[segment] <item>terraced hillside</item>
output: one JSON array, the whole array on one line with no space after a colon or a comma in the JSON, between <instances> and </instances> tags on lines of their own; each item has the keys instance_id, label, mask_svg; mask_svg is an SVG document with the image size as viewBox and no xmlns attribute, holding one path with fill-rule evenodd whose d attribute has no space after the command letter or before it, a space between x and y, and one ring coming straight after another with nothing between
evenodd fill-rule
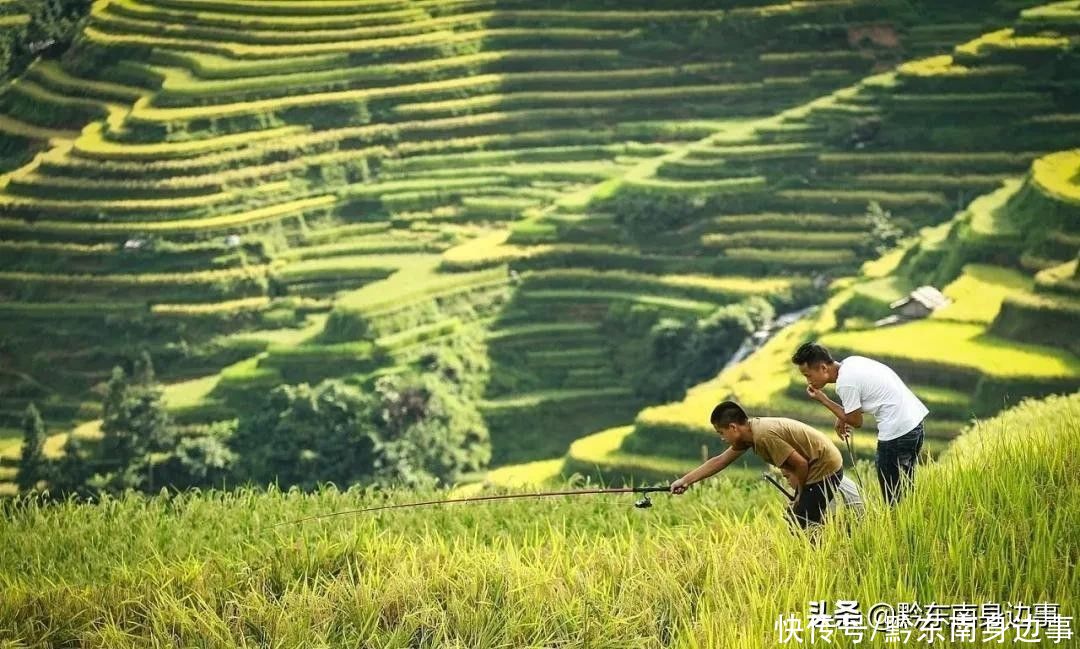
<instances>
[{"instance_id":1,"label":"terraced hillside","mask_svg":"<svg viewBox=\"0 0 1080 649\"><path fill-rule=\"evenodd\" d=\"M1080 366L1074 350L1075 308L1069 287L1079 247L1074 236L1077 179L1074 150L1038 158L1044 152L1080 144L1074 124L1080 104L1075 95L1077 4L1061 3L1024 12L1012 28L994 31L957 46L953 53L903 64L896 70L750 127L744 136L709 138L659 165L641 181L623 182L611 203L616 212L670 182L689 192L697 185L715 204L690 205L679 221L659 226L653 236L671 238L673 231L698 245L722 250L717 269L768 273L795 266L802 273L855 271L875 230L858 215L871 200L884 207L905 230L935 225L982 192L987 192L954 220L927 230L917 247L896 251L866 268L866 280L835 293L818 314L785 332L751 360L692 390L684 401L650 409L573 444L566 459L521 467L517 473L540 480L561 472L600 475L608 479L671 479L723 445L704 420L719 399L733 395L756 411L797 417L831 429L829 414L805 399L802 382L786 359L801 340L817 335L841 354L861 353L885 359L906 375L936 414L928 450L939 452L973 414L987 415L1024 396L1075 390L1080 383ZM870 322L889 314L889 304L924 282L942 286L955 303L928 321L875 331ZM743 199L707 193L708 184L761 182L770 189ZM520 482L509 468L488 478L495 483ZM872 458L873 439L856 437L859 454ZM1019 193L1017 175L1031 169ZM749 213L743 203L772 209ZM808 226L813 233L791 235Z\"/></svg>"},{"instance_id":2,"label":"terraced hillside","mask_svg":"<svg viewBox=\"0 0 1080 649\"><path fill-rule=\"evenodd\" d=\"M489 473L486 483L507 486L548 481L576 473L609 480L666 481L689 470L704 455L717 453L725 444L709 427L706 419L713 405L723 398L736 398L755 413L796 417L830 432L832 416L804 396L804 382L787 360L801 341L818 338L840 357L861 354L884 360L900 372L929 407L926 451L936 457L975 416L984 416L1028 396L1070 393L1080 388L1080 361L1074 333L1077 314L1077 249L1075 234L1080 224L1080 156L1077 149L1036 158L1026 177L1005 180L1000 188L978 198L946 224L924 229L921 238L864 267L858 281L837 281L833 295L815 314L785 329L745 361L690 390L685 400L641 411L631 424L600 431L573 443L565 459L511 467ZM925 320L876 329L871 322L890 313L889 304L916 286L938 282L952 302ZM755 480L761 465L753 457L725 473L738 481ZM854 447L858 458L873 459L874 435L856 431Z\"/></svg>"},{"instance_id":3,"label":"terraced hillside","mask_svg":"<svg viewBox=\"0 0 1080 649\"><path fill-rule=\"evenodd\" d=\"M642 157L666 152L671 142L709 132L713 126L688 122L763 111L776 90L764 83L766 71L742 70L731 60L683 61L687 50L666 35L698 21L720 21L721 11L511 10L491 3L333 2L234 3L98 2L76 48L61 60L40 60L0 97L0 127L11 142L43 149L36 159L6 176L2 223L8 383L4 409L10 426L23 398L49 399L44 414L55 425L94 414L84 390L103 378L113 362L133 356L133 343L150 348L164 377L183 378L206 374L261 350L258 340L230 336L237 331L295 325L331 307L333 295L406 270L414 287L428 281L433 254L515 218L570 188L616 175ZM740 10L747 21L780 27L816 17L878 12L851 2ZM325 336L338 342L371 301L362 295L342 298ZM417 300L454 284L458 293L496 289L490 273L434 279ZM855 54L833 69L835 84L856 77L874 63ZM52 345L24 344L46 334Z\"/></svg>"},{"instance_id":4,"label":"terraced hillside","mask_svg":"<svg viewBox=\"0 0 1080 649\"><path fill-rule=\"evenodd\" d=\"M716 309L762 295L780 311L815 302L829 277L852 273L875 254L870 227L859 216L873 199L908 229L943 221L955 206L1023 167L1037 155L1068 143L1075 100L1075 2L1027 11L1010 32L992 31L951 54L903 66L897 73L858 81L912 55L943 52L943 43L957 35L1012 25L1017 10L1034 2L913 11L911 3L817 0L772 5L764 2L669 3L660 9L642 3L519 3L491 0L104 0L97 2L74 48L60 59L40 59L0 96L0 131L9 145L39 152L28 164L8 167L0 194L0 307L5 311L0 426L13 427L28 401L38 402L54 432L94 418L100 396L95 392L114 364L149 349L181 424L194 429L252 407L269 386L335 377L361 383L415 362L429 347L475 335L486 339L491 370L484 406L498 462L558 456L581 434L629 420L642 407L678 384L641 387L652 350L628 344L661 323L677 332L706 329ZM941 126L925 129L926 114L937 115Z\"/></svg>"}]
</instances>

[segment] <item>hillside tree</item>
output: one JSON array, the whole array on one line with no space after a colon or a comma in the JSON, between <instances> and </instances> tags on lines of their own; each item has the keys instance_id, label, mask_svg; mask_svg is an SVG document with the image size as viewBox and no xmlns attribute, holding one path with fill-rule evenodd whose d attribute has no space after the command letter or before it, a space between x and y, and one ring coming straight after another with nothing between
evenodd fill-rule
<instances>
[{"instance_id":1,"label":"hillside tree","mask_svg":"<svg viewBox=\"0 0 1080 649\"><path fill-rule=\"evenodd\" d=\"M44 455L44 446L46 439L46 433L43 421L35 404L31 403L27 407L22 422L22 426L24 434L16 479L16 483L20 492L27 492L35 490L39 482L47 478L48 463Z\"/></svg>"}]
</instances>

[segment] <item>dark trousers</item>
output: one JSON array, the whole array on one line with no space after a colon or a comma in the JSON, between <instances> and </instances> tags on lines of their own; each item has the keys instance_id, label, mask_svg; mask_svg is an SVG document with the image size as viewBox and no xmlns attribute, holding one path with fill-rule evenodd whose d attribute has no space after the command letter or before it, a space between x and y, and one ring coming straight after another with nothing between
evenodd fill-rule
<instances>
[{"instance_id":1,"label":"dark trousers","mask_svg":"<svg viewBox=\"0 0 1080 649\"><path fill-rule=\"evenodd\" d=\"M805 485L801 496L790 506L789 515L791 521L804 529L823 522L825 513L828 505L837 492L838 487L843 479L843 469L839 470L820 481Z\"/></svg>"},{"instance_id":2,"label":"dark trousers","mask_svg":"<svg viewBox=\"0 0 1080 649\"><path fill-rule=\"evenodd\" d=\"M913 485L917 460L923 444L924 433L923 422L913 429L894 440L878 441L876 463L878 482L887 505L893 506L900 501L907 491Z\"/></svg>"}]
</instances>

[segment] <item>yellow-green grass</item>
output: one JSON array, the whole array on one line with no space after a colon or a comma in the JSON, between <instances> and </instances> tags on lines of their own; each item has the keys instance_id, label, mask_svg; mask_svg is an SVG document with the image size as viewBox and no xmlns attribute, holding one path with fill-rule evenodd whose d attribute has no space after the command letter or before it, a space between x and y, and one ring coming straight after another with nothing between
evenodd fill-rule
<instances>
[{"instance_id":1,"label":"yellow-green grass","mask_svg":"<svg viewBox=\"0 0 1080 649\"><path fill-rule=\"evenodd\" d=\"M858 261L854 251L849 249L776 248L742 247L740 248L724 248L722 257L729 268L737 272L752 272L745 269L744 264L765 264L769 267L788 269L838 268Z\"/></svg>"},{"instance_id":2,"label":"yellow-green grass","mask_svg":"<svg viewBox=\"0 0 1080 649\"><path fill-rule=\"evenodd\" d=\"M22 78L12 83L6 92L15 92L23 95L31 101L47 106L54 105L85 108L98 113L104 118L108 111L106 103L98 100L60 94L44 87L27 78ZM121 106L113 106L122 110Z\"/></svg>"},{"instance_id":3,"label":"yellow-green grass","mask_svg":"<svg viewBox=\"0 0 1080 649\"><path fill-rule=\"evenodd\" d=\"M213 96L215 92L226 96L258 91L262 94L293 94L306 89L314 90L326 85L387 83L397 79L399 83L438 72L462 74L466 71L495 71L526 60L533 65L548 61L555 67L568 65L571 61L578 66L583 58L596 65L608 60L618 60L618 50L559 50L503 50L491 52L481 52L386 66L360 67L247 79L198 81L174 71L164 84L166 92L179 96ZM564 90L602 89L617 83L627 87L683 83L726 69L730 64L711 63L672 67L629 68L586 70L546 70L506 72L502 85L504 91L540 91L559 86Z\"/></svg>"},{"instance_id":4,"label":"yellow-green grass","mask_svg":"<svg viewBox=\"0 0 1080 649\"><path fill-rule=\"evenodd\" d=\"M81 441L97 442L102 436L102 421L98 420L88 421L80 424L69 433L57 433L45 437L45 443L41 450L46 458L56 459L64 456L64 445L67 444L68 435L75 435ZM17 460L23 451L23 441L19 438L10 438L0 441L0 457Z\"/></svg>"},{"instance_id":5,"label":"yellow-green grass","mask_svg":"<svg viewBox=\"0 0 1080 649\"><path fill-rule=\"evenodd\" d=\"M842 166L846 169L897 172L907 171L914 168L939 170L943 173L953 173L957 168L972 169L986 173L1018 170L1042 154L1037 152L967 152L961 153L933 151L875 151L866 153L844 152L824 152L819 155L819 162L828 165Z\"/></svg>"},{"instance_id":6,"label":"yellow-green grass","mask_svg":"<svg viewBox=\"0 0 1080 649\"><path fill-rule=\"evenodd\" d=\"M61 318L101 318L107 314L124 315L137 317L147 312L146 302L135 302L103 301L95 299L87 302L26 302L8 301L0 302L0 314L6 317L24 319L28 318L50 320Z\"/></svg>"},{"instance_id":7,"label":"yellow-green grass","mask_svg":"<svg viewBox=\"0 0 1080 649\"><path fill-rule=\"evenodd\" d=\"M396 105L394 114L409 117L446 114L451 115L463 112L490 109L533 108L567 106L599 106L666 101L699 101L728 98L741 92L759 89L761 84L712 84L708 85L681 85L668 87L603 90L578 90L506 92L472 96L467 98ZM500 87L512 84L516 77L507 73L498 83Z\"/></svg>"},{"instance_id":8,"label":"yellow-green grass","mask_svg":"<svg viewBox=\"0 0 1080 649\"><path fill-rule=\"evenodd\" d=\"M459 332L462 326L461 319L454 317L446 317L431 323L403 330L377 338L374 342L376 346L398 356L411 351L415 351L419 345L428 345L434 341L445 339Z\"/></svg>"},{"instance_id":9,"label":"yellow-green grass","mask_svg":"<svg viewBox=\"0 0 1080 649\"><path fill-rule=\"evenodd\" d=\"M238 268L196 271L183 273L150 273L85 275L21 272L0 272L0 281L15 283L28 282L53 285L90 286L173 286L189 284L209 284L231 280L264 276L269 269L269 265L251 265Z\"/></svg>"},{"instance_id":10,"label":"yellow-green grass","mask_svg":"<svg viewBox=\"0 0 1080 649\"><path fill-rule=\"evenodd\" d=\"M298 217L310 211L328 209L336 204L338 200L335 196L316 196L241 212L194 219L168 221L95 223L41 220L30 223L19 220L0 218L0 228L7 230L34 231L77 235L81 233L108 234L128 234L134 231L172 233L220 231L243 226L250 226L266 222Z\"/></svg>"},{"instance_id":11,"label":"yellow-green grass","mask_svg":"<svg viewBox=\"0 0 1080 649\"><path fill-rule=\"evenodd\" d=\"M906 296L910 289L909 283L904 277L889 276L858 283L852 286L852 293L870 298L878 302L887 304Z\"/></svg>"},{"instance_id":12,"label":"yellow-green grass","mask_svg":"<svg viewBox=\"0 0 1080 649\"><path fill-rule=\"evenodd\" d=\"M354 255L352 256L337 256L287 263L279 266L275 264L274 275L287 282L299 282L323 279L329 280L338 279L382 279L392 274L398 269L415 263L417 256L401 255Z\"/></svg>"},{"instance_id":13,"label":"yellow-green grass","mask_svg":"<svg viewBox=\"0 0 1080 649\"><path fill-rule=\"evenodd\" d=\"M566 278L568 286L573 286L576 278L601 280L608 278L679 288L692 288L724 295L748 296L753 295L767 295L781 293L790 289L801 282L796 278L773 277L754 278L734 276L682 275L678 274L666 275L650 275L625 271L568 270L537 271L525 274L525 278L535 277L554 278Z\"/></svg>"},{"instance_id":14,"label":"yellow-green grass","mask_svg":"<svg viewBox=\"0 0 1080 649\"><path fill-rule=\"evenodd\" d=\"M197 36L251 44L316 43L401 37L440 30L528 22L546 27L562 26L615 27L628 27L674 20L689 20L720 16L716 11L581 12L576 11L474 11L430 17L421 13L413 15L411 20L367 24L319 25L311 29L302 24L292 24L286 29L265 29L256 23L244 25L214 25L196 18ZM191 16L148 8L139 11L140 6L128 0L116 0L108 6L109 11L95 11L95 23L119 31L151 33L175 31L177 24L169 21L179 19L189 25Z\"/></svg>"},{"instance_id":15,"label":"yellow-green grass","mask_svg":"<svg viewBox=\"0 0 1080 649\"><path fill-rule=\"evenodd\" d=\"M1018 36L1013 29L1007 28L988 33L955 48L955 54L968 57L979 57L1001 51L1065 51L1070 45L1070 38L1056 35L1050 36Z\"/></svg>"},{"instance_id":16,"label":"yellow-green grass","mask_svg":"<svg viewBox=\"0 0 1080 649\"><path fill-rule=\"evenodd\" d=\"M572 390L574 389L556 390L550 390L521 394L495 399L487 399L480 401L481 408L486 412L495 412L501 410L512 410L533 408L543 403L565 401L580 400L589 398L606 399L631 396L631 390L619 387L611 387L609 388Z\"/></svg>"},{"instance_id":17,"label":"yellow-green grass","mask_svg":"<svg viewBox=\"0 0 1080 649\"><path fill-rule=\"evenodd\" d=\"M293 248L277 255L276 259L288 261L309 260L321 257L330 257L361 254L377 254L411 252L436 252L444 248L426 238L396 235L378 235L361 237L336 243Z\"/></svg>"},{"instance_id":18,"label":"yellow-green grass","mask_svg":"<svg viewBox=\"0 0 1080 649\"><path fill-rule=\"evenodd\" d=\"M1007 210L1002 209L1011 197L1015 195L1022 185L1022 181L1018 179L1011 179L1004 182L998 190L980 196L970 203L965 211L970 215L969 226L974 234L985 237L1004 236L1008 237L1016 234L1016 226L1011 220Z\"/></svg>"},{"instance_id":19,"label":"yellow-green grass","mask_svg":"<svg viewBox=\"0 0 1080 649\"><path fill-rule=\"evenodd\" d=\"M626 291L575 290L571 289L540 290L530 289L519 292L521 299L551 303L585 303L597 301L608 303L627 302L652 306L671 311L704 316L713 311L717 305L713 303L695 300L683 299Z\"/></svg>"},{"instance_id":20,"label":"yellow-green grass","mask_svg":"<svg viewBox=\"0 0 1080 649\"><path fill-rule=\"evenodd\" d=\"M472 268L503 264L532 255L539 254L554 249L552 245L526 246L506 243L510 235L509 231L499 230L475 238L445 251L442 255L443 264L450 268Z\"/></svg>"},{"instance_id":21,"label":"yellow-green grass","mask_svg":"<svg viewBox=\"0 0 1080 649\"><path fill-rule=\"evenodd\" d=\"M339 25L392 24L399 21L411 20L426 15L419 9L407 8L384 11L358 11L350 13L314 13L307 15L282 15L259 12L257 6L251 7L251 11L225 12L206 10L182 3L157 3L153 5L126 1L118 4L126 13L134 15L141 14L154 19L167 18L195 22L201 24L225 26L292 29L313 26L317 28Z\"/></svg>"},{"instance_id":22,"label":"yellow-green grass","mask_svg":"<svg viewBox=\"0 0 1080 649\"><path fill-rule=\"evenodd\" d=\"M385 160L380 168L380 172L409 173L441 169L455 165L483 166L546 163L569 161L583 161L616 160L630 154L639 154L654 156L668 152L667 145L636 145L632 143L618 143L609 145L573 145L490 151L480 150L466 153L425 155Z\"/></svg>"},{"instance_id":23,"label":"yellow-green grass","mask_svg":"<svg viewBox=\"0 0 1080 649\"><path fill-rule=\"evenodd\" d=\"M380 12L407 6L402 0L160 0L156 3L162 6L179 7L195 10L200 10L238 12L243 14L266 15L332 15L341 13L354 14L358 12Z\"/></svg>"},{"instance_id":24,"label":"yellow-green grass","mask_svg":"<svg viewBox=\"0 0 1080 649\"><path fill-rule=\"evenodd\" d=\"M27 74L43 82L49 87L78 95L85 95L89 94L113 101L134 101L145 95L145 90L113 82L88 79L73 76L62 68L60 64L55 61L47 60L39 60L28 70Z\"/></svg>"},{"instance_id":25,"label":"yellow-green grass","mask_svg":"<svg viewBox=\"0 0 1080 649\"><path fill-rule=\"evenodd\" d=\"M307 107L368 101L422 97L430 93L492 91L516 80L519 75L490 73L436 81L403 84L392 86L303 94L276 98L214 104L206 106L154 107L146 99L135 102L129 118L137 121L166 123L261 113L303 106ZM521 92L475 96L464 99L398 105L394 112L402 116L442 112L454 114L464 108L537 108L568 105L573 106L619 104L620 100L676 98L685 99L722 96L732 91L730 87L713 85L704 86L679 86L668 88L542 92Z\"/></svg>"},{"instance_id":26,"label":"yellow-green grass","mask_svg":"<svg viewBox=\"0 0 1080 649\"><path fill-rule=\"evenodd\" d=\"M612 161L602 160L546 162L534 163L517 162L506 165L492 166L480 165L476 166L466 165L463 159L457 168L407 170L403 172L390 171L380 176L385 179L400 178L458 178L468 176L483 176L494 177L501 174L513 179L524 180L565 181L588 182L616 176L621 172L620 167Z\"/></svg>"},{"instance_id":27,"label":"yellow-green grass","mask_svg":"<svg viewBox=\"0 0 1080 649\"><path fill-rule=\"evenodd\" d=\"M944 295L952 300L952 303L933 312L932 318L952 321L990 324L1000 310L1003 301L1008 297L1029 291L1034 284L1031 277L1017 271L1000 267L984 265L968 265L963 270L962 275L943 290Z\"/></svg>"},{"instance_id":28,"label":"yellow-green grass","mask_svg":"<svg viewBox=\"0 0 1080 649\"><path fill-rule=\"evenodd\" d=\"M235 313L264 310L270 306L271 302L270 298L265 295L246 298L208 303L178 304L159 303L151 306L150 311L155 315L181 317Z\"/></svg>"},{"instance_id":29,"label":"yellow-green grass","mask_svg":"<svg viewBox=\"0 0 1080 649\"><path fill-rule=\"evenodd\" d=\"M31 21L31 17L27 14L8 14L0 16L0 29L7 30L27 26Z\"/></svg>"},{"instance_id":30,"label":"yellow-green grass","mask_svg":"<svg viewBox=\"0 0 1080 649\"><path fill-rule=\"evenodd\" d=\"M1080 148L1051 154L1038 159L1032 164L1031 179L1034 185L1045 194L1055 200L1076 206L1080 206Z\"/></svg>"},{"instance_id":31,"label":"yellow-green grass","mask_svg":"<svg viewBox=\"0 0 1080 649\"><path fill-rule=\"evenodd\" d=\"M260 45L337 43L352 40L388 39L484 24L494 16L494 12L477 12L430 18L419 14L419 20L398 21L381 24L318 26L308 29L303 24L294 24L285 29L263 29L258 24L220 26L207 23L196 18L195 22L186 24L197 28L193 30L177 30L185 23L176 23L171 20L186 17L136 4L127 0L112 0L102 11L93 11L94 25L117 32L149 34L160 33L195 39L211 39L242 44Z\"/></svg>"},{"instance_id":32,"label":"yellow-green grass","mask_svg":"<svg viewBox=\"0 0 1080 649\"><path fill-rule=\"evenodd\" d=\"M0 458L12 459L16 459L20 457L23 441L21 436L13 436L0 439Z\"/></svg>"},{"instance_id":33,"label":"yellow-green grass","mask_svg":"<svg viewBox=\"0 0 1080 649\"><path fill-rule=\"evenodd\" d=\"M145 212L154 213L164 213L218 205L233 202L239 195L231 190L193 196L177 196L165 198L126 198L114 200L100 199L95 200L27 198L0 193L0 206L23 211L36 210L51 212L69 213L105 211L116 213Z\"/></svg>"},{"instance_id":34,"label":"yellow-green grass","mask_svg":"<svg viewBox=\"0 0 1080 649\"><path fill-rule=\"evenodd\" d=\"M116 142L106 139L100 123L92 123L86 127L74 144L73 151L80 156L96 159L158 159L178 157L189 157L259 143L274 142L278 144L289 143L291 138L309 132L308 126L289 126L176 142L140 143Z\"/></svg>"},{"instance_id":35,"label":"yellow-green grass","mask_svg":"<svg viewBox=\"0 0 1080 649\"><path fill-rule=\"evenodd\" d=\"M943 194L935 192L916 191L898 192L859 190L811 189L802 190L782 190L775 193L777 197L793 205L803 205L815 208L821 206L835 206L852 209L863 208L871 201L876 201L884 207L897 209L912 208L947 208L950 204Z\"/></svg>"},{"instance_id":36,"label":"yellow-green grass","mask_svg":"<svg viewBox=\"0 0 1080 649\"><path fill-rule=\"evenodd\" d=\"M468 177L432 179L425 178L398 180L390 180L378 183L356 183L348 186L341 190L341 195L348 198L369 197L377 197L385 200L386 196L396 193L402 193L429 190L439 194L451 195L456 190L475 188L489 188L500 185L505 185L507 181L506 176L466 176Z\"/></svg>"},{"instance_id":37,"label":"yellow-green grass","mask_svg":"<svg viewBox=\"0 0 1080 649\"><path fill-rule=\"evenodd\" d=\"M71 242L30 241L26 240L15 241L4 240L0 242L0 251L11 253L30 252L54 253L68 256L79 255L95 256L111 254L117 252L118 246L112 243L90 244L83 244Z\"/></svg>"},{"instance_id":38,"label":"yellow-green grass","mask_svg":"<svg viewBox=\"0 0 1080 649\"><path fill-rule=\"evenodd\" d=\"M229 338L238 342L242 341L255 340L281 346L298 346L306 342L311 342L324 328L327 318L325 313L308 314L303 326L299 327L244 332L232 334Z\"/></svg>"},{"instance_id":39,"label":"yellow-green grass","mask_svg":"<svg viewBox=\"0 0 1080 649\"><path fill-rule=\"evenodd\" d=\"M180 410L196 406L206 400L218 383L220 377L217 373L207 376L167 385L164 390L164 400L169 410Z\"/></svg>"},{"instance_id":40,"label":"yellow-green grass","mask_svg":"<svg viewBox=\"0 0 1080 649\"><path fill-rule=\"evenodd\" d=\"M631 497L599 496L461 505L347 516L267 529L276 523L374 505L445 497L445 493L354 492L198 494L152 499L130 496L103 506L30 504L12 512L0 532L1 626L23 645L45 632L84 644L148 641L167 633L182 645L242 645L257 642L394 647L501 646L617 646L746 649L776 644L775 620L782 615L805 615L808 601L846 599L862 602L1058 602L1066 616L1080 584L1076 571L1062 570L1062 559L1076 552L1075 522L1080 512L1071 459L1080 438L1080 396L1029 404L975 427L944 460L920 471L917 490L895 509L882 508L871 496L866 519L825 527L814 545L792 536L782 518L782 500L767 484L745 489L713 479L678 497L657 496L650 511L634 510ZM230 601L244 620L207 605L212 601ZM125 616L136 593L140 603L137 621ZM881 635L866 646L887 647Z\"/></svg>"},{"instance_id":41,"label":"yellow-green grass","mask_svg":"<svg viewBox=\"0 0 1080 649\"><path fill-rule=\"evenodd\" d=\"M1042 23L1048 23L1052 26L1057 26L1063 20L1074 26L1080 19L1080 3L1076 0L1067 0L1059 2L1053 2L1030 8L1025 9L1021 11L1021 22L1038 25Z\"/></svg>"},{"instance_id":42,"label":"yellow-green grass","mask_svg":"<svg viewBox=\"0 0 1080 649\"><path fill-rule=\"evenodd\" d=\"M795 233L789 230L762 230L757 230L729 233L717 233L702 235L701 244L710 247L733 248L747 247L762 249L791 247L796 242L810 249L839 249L843 251L856 247L868 237L865 233L845 231L812 231Z\"/></svg>"},{"instance_id":43,"label":"yellow-green grass","mask_svg":"<svg viewBox=\"0 0 1080 649\"><path fill-rule=\"evenodd\" d=\"M336 69L291 71L279 73L265 72L253 77L242 77L239 70L228 78L217 78L225 71L245 63L211 55L183 52L170 55L194 70L194 75L185 69L171 68L166 70L162 88L166 95L178 96L218 96L255 91L264 92L273 91L283 93L291 88L310 88L329 83L354 83L409 78L408 75L436 73L449 70L507 64L520 61L564 63L586 57L595 62L619 59L619 50L570 49L548 50L521 49L470 53L442 58L371 66L340 66ZM215 73L207 79L206 66L213 63Z\"/></svg>"},{"instance_id":44,"label":"yellow-green grass","mask_svg":"<svg viewBox=\"0 0 1080 649\"><path fill-rule=\"evenodd\" d=\"M294 157L284 161L262 164L251 164L236 168L195 175L172 175L160 178L141 179L137 174L147 169L145 163L131 162L129 168L133 175L117 179L87 178L75 175L43 175L39 172L16 176L20 182L51 188L66 188L110 190L118 194L133 190L150 190L171 191L204 188L219 188L233 183L242 184L301 171L310 167L347 163L385 155L388 151L381 146ZM51 159L46 155L45 160L55 169L74 174L102 167L102 161L76 158Z\"/></svg>"},{"instance_id":45,"label":"yellow-green grass","mask_svg":"<svg viewBox=\"0 0 1080 649\"><path fill-rule=\"evenodd\" d=\"M419 300L429 300L445 294L452 294L459 291L501 286L507 283L507 271L503 268L464 273L443 274L436 271L439 262L436 256L415 256L406 264L401 265L400 270L386 279L343 295L335 302L335 308L369 314L376 314L406 307Z\"/></svg>"},{"instance_id":46,"label":"yellow-green grass","mask_svg":"<svg viewBox=\"0 0 1080 649\"><path fill-rule=\"evenodd\" d=\"M620 181L622 186L629 189L660 193L675 194L717 194L751 192L762 190L767 186L767 178L763 176L758 176L695 181L682 181L657 178L638 178L629 176Z\"/></svg>"},{"instance_id":47,"label":"yellow-green grass","mask_svg":"<svg viewBox=\"0 0 1080 649\"><path fill-rule=\"evenodd\" d=\"M73 140L80 135L78 131L44 127L26 123L7 115L0 115L0 132L26 138L42 140Z\"/></svg>"},{"instance_id":48,"label":"yellow-green grass","mask_svg":"<svg viewBox=\"0 0 1080 649\"><path fill-rule=\"evenodd\" d=\"M619 449L626 437L633 433L633 426L623 426L592 434L578 440L572 444L567 454L568 458L578 464L595 466L598 473L603 474L605 467L620 465L631 472L636 467L647 473L665 473L670 475L672 479L679 477L693 467L693 463L682 460L677 460L655 456L643 456L620 452Z\"/></svg>"},{"instance_id":49,"label":"yellow-green grass","mask_svg":"<svg viewBox=\"0 0 1080 649\"><path fill-rule=\"evenodd\" d=\"M191 168L217 169L226 166L235 168L278 152L298 152L308 147L339 146L344 140L357 139L364 142L428 137L433 132L443 135L448 131L517 124L521 126L513 132L469 137L401 141L394 147L400 156L484 149L505 149L549 146L553 143L596 144L607 145L623 136L613 129L549 129L529 130L529 125L550 115L551 110L541 109L468 115L446 119L372 125L308 132L302 127L280 127L289 130L283 133L277 129L261 130L185 142L167 142L151 144L125 144L106 142L95 136L96 124L89 125L75 153L86 160L72 159L66 163L85 168L100 160L106 169L127 174L138 174L144 171L175 171L188 176ZM559 112L579 109L555 109Z\"/></svg>"},{"instance_id":50,"label":"yellow-green grass","mask_svg":"<svg viewBox=\"0 0 1080 649\"><path fill-rule=\"evenodd\" d=\"M1009 177L1005 174L972 174L945 176L934 173L890 173L888 174L860 174L849 177L842 177L834 180L837 186L846 187L868 187L885 190L914 190L918 189L934 191L945 190L970 190L974 188L994 187Z\"/></svg>"},{"instance_id":51,"label":"yellow-green grass","mask_svg":"<svg viewBox=\"0 0 1080 649\"><path fill-rule=\"evenodd\" d=\"M157 71L165 79L188 79L187 69L199 79L210 80L214 79L227 80L302 72L310 72L314 73L331 69L352 67L347 54L323 54L319 55L240 60L228 56L189 50L156 50L155 59L168 67Z\"/></svg>"},{"instance_id":52,"label":"yellow-green grass","mask_svg":"<svg viewBox=\"0 0 1080 649\"><path fill-rule=\"evenodd\" d=\"M768 144L725 144L710 142L706 142L701 145L692 146L688 151L689 157L710 159L719 158L726 160L757 160L788 156L794 154L802 154L813 155L819 151L820 147L813 143L803 142Z\"/></svg>"},{"instance_id":53,"label":"yellow-green grass","mask_svg":"<svg viewBox=\"0 0 1080 649\"><path fill-rule=\"evenodd\" d=\"M895 248L880 257L864 262L860 269L860 275L870 279L879 279L891 275L896 272L914 241L912 240Z\"/></svg>"},{"instance_id":54,"label":"yellow-green grass","mask_svg":"<svg viewBox=\"0 0 1080 649\"><path fill-rule=\"evenodd\" d=\"M551 460L544 460L517 465L511 465L494 469L486 473L483 482L486 485L505 488L519 488L532 485L537 486L545 485L556 481L559 477L563 462L562 458Z\"/></svg>"},{"instance_id":55,"label":"yellow-green grass","mask_svg":"<svg viewBox=\"0 0 1080 649\"><path fill-rule=\"evenodd\" d=\"M142 34L110 32L103 25L91 24L84 29L83 36L97 45L108 47L128 46L200 51L243 59L267 58L324 54L346 54L389 53L398 51L481 42L487 39L511 40L517 38L529 41L549 39L556 43L568 43L595 42L598 46L611 44L629 38L629 34L622 30L555 28L502 28L455 32L440 30L417 35L350 41L272 45L259 45L222 41L211 41Z\"/></svg>"},{"instance_id":56,"label":"yellow-green grass","mask_svg":"<svg viewBox=\"0 0 1080 649\"><path fill-rule=\"evenodd\" d=\"M975 76L1009 76L1026 74L1025 67L1016 65L985 65L969 66L957 63L951 55L939 55L905 63L897 68L898 77L903 81L904 77L959 79Z\"/></svg>"},{"instance_id":57,"label":"yellow-green grass","mask_svg":"<svg viewBox=\"0 0 1080 649\"><path fill-rule=\"evenodd\" d=\"M1045 269L1035 275L1035 285L1041 290L1059 291L1067 293L1080 294L1080 261L1074 260Z\"/></svg>"},{"instance_id":58,"label":"yellow-green grass","mask_svg":"<svg viewBox=\"0 0 1080 649\"><path fill-rule=\"evenodd\" d=\"M886 335L877 330L830 333L820 339L824 346L857 351L868 356L887 357L900 355L907 361L947 364L961 368L974 370L993 377L1026 376L1043 378L1080 377L1080 359L1066 352L1042 346L1018 343L987 335L985 325L935 320L927 320L905 324L889 328Z\"/></svg>"}]
</instances>

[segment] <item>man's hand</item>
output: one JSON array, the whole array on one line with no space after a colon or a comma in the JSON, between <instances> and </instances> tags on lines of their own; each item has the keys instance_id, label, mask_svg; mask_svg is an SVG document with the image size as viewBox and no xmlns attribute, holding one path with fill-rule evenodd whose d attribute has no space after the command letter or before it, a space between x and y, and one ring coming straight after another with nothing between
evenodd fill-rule
<instances>
[{"instance_id":1,"label":"man's hand","mask_svg":"<svg viewBox=\"0 0 1080 649\"><path fill-rule=\"evenodd\" d=\"M812 385L807 384L806 391L810 398L816 401L823 402L827 397L824 392L816 388Z\"/></svg>"},{"instance_id":2,"label":"man's hand","mask_svg":"<svg viewBox=\"0 0 1080 649\"><path fill-rule=\"evenodd\" d=\"M680 479L676 480L670 484L670 493L674 495L680 495L686 492L690 485L685 482L681 477Z\"/></svg>"},{"instance_id":3,"label":"man's hand","mask_svg":"<svg viewBox=\"0 0 1080 649\"><path fill-rule=\"evenodd\" d=\"M799 485L794 473L783 469L781 469L781 472L788 484L790 486L797 491L799 487Z\"/></svg>"},{"instance_id":4,"label":"man's hand","mask_svg":"<svg viewBox=\"0 0 1080 649\"><path fill-rule=\"evenodd\" d=\"M850 426L844 421L838 418L837 418L834 425L834 429L838 435L842 440L847 441L850 436Z\"/></svg>"}]
</instances>

